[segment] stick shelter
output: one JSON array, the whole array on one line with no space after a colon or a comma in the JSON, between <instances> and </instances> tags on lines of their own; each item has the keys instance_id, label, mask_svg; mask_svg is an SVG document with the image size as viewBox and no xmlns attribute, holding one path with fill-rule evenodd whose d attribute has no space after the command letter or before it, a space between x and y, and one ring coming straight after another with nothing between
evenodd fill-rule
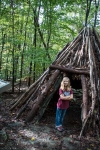
<instances>
[{"instance_id":1,"label":"stick shelter","mask_svg":"<svg viewBox=\"0 0 100 150\"><path fill-rule=\"evenodd\" d=\"M99 115L100 117L100 37L95 28L84 27L80 32L78 35L70 44L66 44L64 48L62 50L57 56L55 60L47 69L38 79L37 81L32 84L29 88L13 105L9 110L13 110L15 107L19 108L19 113L16 118L19 118L26 108L27 107L31 104L31 109L30 109L26 118L26 123L32 121L37 115L40 119L45 112L45 111L50 101L55 93L58 89L63 76L67 76L70 78L72 87L74 91L74 97L75 99L75 95L81 96L80 101L81 99L81 117L82 125L80 133L80 137L81 137L83 133L87 132L91 129L93 133L100 134L99 128L100 126ZM81 92L76 90L81 89Z\"/></svg>"}]
</instances>

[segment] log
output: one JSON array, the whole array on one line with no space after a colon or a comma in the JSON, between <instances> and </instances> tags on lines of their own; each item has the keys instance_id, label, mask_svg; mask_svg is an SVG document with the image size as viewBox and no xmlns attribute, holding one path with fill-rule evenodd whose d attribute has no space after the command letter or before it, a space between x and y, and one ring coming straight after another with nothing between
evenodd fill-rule
<instances>
[{"instance_id":1,"label":"log","mask_svg":"<svg viewBox=\"0 0 100 150\"><path fill-rule=\"evenodd\" d=\"M70 45L68 44L66 44L62 50L58 53L55 60L52 64L54 64L57 59L61 57L60 56L64 51L65 53L66 48Z\"/></svg>"},{"instance_id":2,"label":"log","mask_svg":"<svg viewBox=\"0 0 100 150\"><path fill-rule=\"evenodd\" d=\"M81 75L81 80L83 93L83 97L82 110L82 123L83 123L87 116L87 112L88 98L88 94L86 82L86 77L83 75Z\"/></svg>"},{"instance_id":3,"label":"log","mask_svg":"<svg viewBox=\"0 0 100 150\"><path fill-rule=\"evenodd\" d=\"M78 50L77 50L74 55L75 55L73 59L72 57L71 65L73 66L78 56Z\"/></svg>"},{"instance_id":4,"label":"log","mask_svg":"<svg viewBox=\"0 0 100 150\"><path fill-rule=\"evenodd\" d=\"M35 99L38 97L36 96L40 94L40 85L38 85L34 92L26 102L25 104L20 110L16 118L17 120L26 108L28 104L29 104L32 99L36 100ZM45 78L45 82L43 79L44 83L43 86L45 87L47 80ZM21 106L20 105L22 104L18 105L20 108ZM41 89L42 91L42 87L41 85ZM23 102L22 103L23 105ZM35 102L34 101L34 103L35 103Z\"/></svg>"},{"instance_id":5,"label":"log","mask_svg":"<svg viewBox=\"0 0 100 150\"><path fill-rule=\"evenodd\" d=\"M89 110L88 114L82 126L81 132L80 133L79 138L80 140L82 135L87 122L91 115L91 110Z\"/></svg>"},{"instance_id":6,"label":"log","mask_svg":"<svg viewBox=\"0 0 100 150\"><path fill-rule=\"evenodd\" d=\"M74 69L70 68L72 69L66 68L63 64L63 66L54 65L50 65L50 68L53 69L57 69L61 71L66 72L77 74L80 74L89 75L89 71L85 70L87 69L82 70L78 70Z\"/></svg>"},{"instance_id":7,"label":"log","mask_svg":"<svg viewBox=\"0 0 100 150\"><path fill-rule=\"evenodd\" d=\"M17 97L16 102L10 109L12 111L16 106L20 105L19 106L25 102L26 100L27 102L27 100L31 95L33 92L35 88L34 88L30 90L29 89L18 99Z\"/></svg>"},{"instance_id":8,"label":"log","mask_svg":"<svg viewBox=\"0 0 100 150\"><path fill-rule=\"evenodd\" d=\"M91 86L92 100L92 104L91 108L92 110L92 114L93 114L96 102L96 91L95 88L96 90L95 85L95 81L93 76L94 74L94 66L95 62L93 60L93 53L91 48L90 39L89 37L88 51L90 64L90 78Z\"/></svg>"},{"instance_id":9,"label":"log","mask_svg":"<svg viewBox=\"0 0 100 150\"><path fill-rule=\"evenodd\" d=\"M95 29L94 27L93 30L93 31L95 35L96 39L96 40L98 43L99 49L100 47L100 36Z\"/></svg>"},{"instance_id":10,"label":"log","mask_svg":"<svg viewBox=\"0 0 100 150\"><path fill-rule=\"evenodd\" d=\"M26 123L27 122L33 121L32 120L36 114L39 108L40 106L41 108L41 106L43 102L43 101L50 90L52 85L53 84L60 73L59 69L58 71L57 69L52 75L48 82L44 92L42 93L40 93L42 94L38 96L35 102L35 104L34 104L32 109L31 112L30 111L26 119Z\"/></svg>"},{"instance_id":11,"label":"log","mask_svg":"<svg viewBox=\"0 0 100 150\"><path fill-rule=\"evenodd\" d=\"M87 68L88 65L88 62L87 57L88 59L87 55L88 57L88 36L86 36L86 42L84 51L85 55L84 53L85 57L84 64Z\"/></svg>"},{"instance_id":12,"label":"log","mask_svg":"<svg viewBox=\"0 0 100 150\"><path fill-rule=\"evenodd\" d=\"M84 29L82 29L79 34L70 44L66 49L63 53L62 51L62 53L59 58L60 59L57 59L56 63L58 63L65 58L66 53L69 53L67 52L75 48L77 44L78 44L82 37L82 32L83 34Z\"/></svg>"},{"instance_id":13,"label":"log","mask_svg":"<svg viewBox=\"0 0 100 150\"><path fill-rule=\"evenodd\" d=\"M84 46L84 41L81 48L78 52L78 56L77 63L75 64L79 65L79 64L82 60L81 59L83 58L84 52L83 54Z\"/></svg>"},{"instance_id":14,"label":"log","mask_svg":"<svg viewBox=\"0 0 100 150\"><path fill-rule=\"evenodd\" d=\"M79 42L77 43L72 47L71 46L68 50L67 48L67 52L65 51L62 57L59 58L56 62L56 64L63 64L67 63L67 60L69 59L67 59L71 52L72 54L74 50L76 50L79 45ZM65 56L66 56L66 57L65 58Z\"/></svg>"},{"instance_id":15,"label":"log","mask_svg":"<svg viewBox=\"0 0 100 150\"><path fill-rule=\"evenodd\" d=\"M62 80L62 76L60 74L57 80L56 80L53 86L54 90L53 91L48 93L48 95L45 99L43 104L40 108L37 116L35 117L37 118L34 118L36 121L37 122L41 119L50 101L54 94L57 90L58 89L60 84Z\"/></svg>"},{"instance_id":16,"label":"log","mask_svg":"<svg viewBox=\"0 0 100 150\"><path fill-rule=\"evenodd\" d=\"M20 111L19 111L18 115L16 116L16 119L18 119L22 113L22 114L31 100L31 99L33 99L33 98L35 99L34 97L36 96L35 94L36 94L37 91L38 89L38 87L37 87L36 91L34 92L26 102L23 107L20 109ZM20 106L21 104L17 106ZM23 104L23 103L22 103Z\"/></svg>"},{"instance_id":17,"label":"log","mask_svg":"<svg viewBox=\"0 0 100 150\"><path fill-rule=\"evenodd\" d=\"M17 101L10 109L11 110L13 110L16 106L20 104L21 101L21 104L27 101L27 100L31 95L34 91L36 89L33 87L37 86L37 85L41 80L43 77L44 76L45 76L48 71L48 69L47 69L36 82L33 83L29 88Z\"/></svg>"}]
</instances>

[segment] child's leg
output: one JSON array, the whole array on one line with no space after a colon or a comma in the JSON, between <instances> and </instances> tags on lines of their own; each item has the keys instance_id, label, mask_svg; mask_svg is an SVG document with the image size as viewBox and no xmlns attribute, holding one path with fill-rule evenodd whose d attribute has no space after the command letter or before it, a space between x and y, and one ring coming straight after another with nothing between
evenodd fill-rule
<instances>
[{"instance_id":1,"label":"child's leg","mask_svg":"<svg viewBox=\"0 0 100 150\"><path fill-rule=\"evenodd\" d=\"M62 110L60 123L63 124L63 121L66 113L66 109L65 109L63 110Z\"/></svg>"},{"instance_id":2,"label":"child's leg","mask_svg":"<svg viewBox=\"0 0 100 150\"><path fill-rule=\"evenodd\" d=\"M62 110L58 108L57 107L56 114L56 127L62 126L61 122L61 118Z\"/></svg>"}]
</instances>

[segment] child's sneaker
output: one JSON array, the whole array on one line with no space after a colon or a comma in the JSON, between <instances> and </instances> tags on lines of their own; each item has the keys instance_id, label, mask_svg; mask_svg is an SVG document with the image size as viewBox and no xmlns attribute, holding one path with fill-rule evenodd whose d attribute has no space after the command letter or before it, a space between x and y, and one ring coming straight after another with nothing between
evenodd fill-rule
<instances>
[{"instance_id":1,"label":"child's sneaker","mask_svg":"<svg viewBox=\"0 0 100 150\"><path fill-rule=\"evenodd\" d=\"M64 129L61 125L60 127L56 127L56 128L59 132L63 132L64 130Z\"/></svg>"}]
</instances>

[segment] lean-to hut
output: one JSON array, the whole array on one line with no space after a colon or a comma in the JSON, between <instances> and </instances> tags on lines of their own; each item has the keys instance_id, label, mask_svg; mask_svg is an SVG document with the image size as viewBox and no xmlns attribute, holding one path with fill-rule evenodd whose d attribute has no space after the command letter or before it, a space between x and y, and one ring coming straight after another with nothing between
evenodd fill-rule
<instances>
[{"instance_id":1,"label":"lean-to hut","mask_svg":"<svg viewBox=\"0 0 100 150\"><path fill-rule=\"evenodd\" d=\"M27 116L26 121L27 122L28 122L32 121L37 114L38 114L40 118L41 118L46 108L54 94L59 87L63 76L64 75L68 76L71 80L72 86L74 89L79 85L82 89L82 112L81 116L82 120L82 128L80 132L80 138L82 134L86 127L91 127L94 133L95 131L99 136L99 130L100 102L100 37L94 28L93 29L87 28L89 27L84 27L79 34L70 44L65 46L62 51L58 54L55 60L47 69L38 79L35 83L33 83L30 87L17 101L11 108L11 110L15 108L16 107L20 108L19 111L19 115L18 113L17 118L22 114L25 109L30 103L31 102L32 103L32 107ZM77 83L75 83L75 80L77 80Z\"/></svg>"}]
</instances>

